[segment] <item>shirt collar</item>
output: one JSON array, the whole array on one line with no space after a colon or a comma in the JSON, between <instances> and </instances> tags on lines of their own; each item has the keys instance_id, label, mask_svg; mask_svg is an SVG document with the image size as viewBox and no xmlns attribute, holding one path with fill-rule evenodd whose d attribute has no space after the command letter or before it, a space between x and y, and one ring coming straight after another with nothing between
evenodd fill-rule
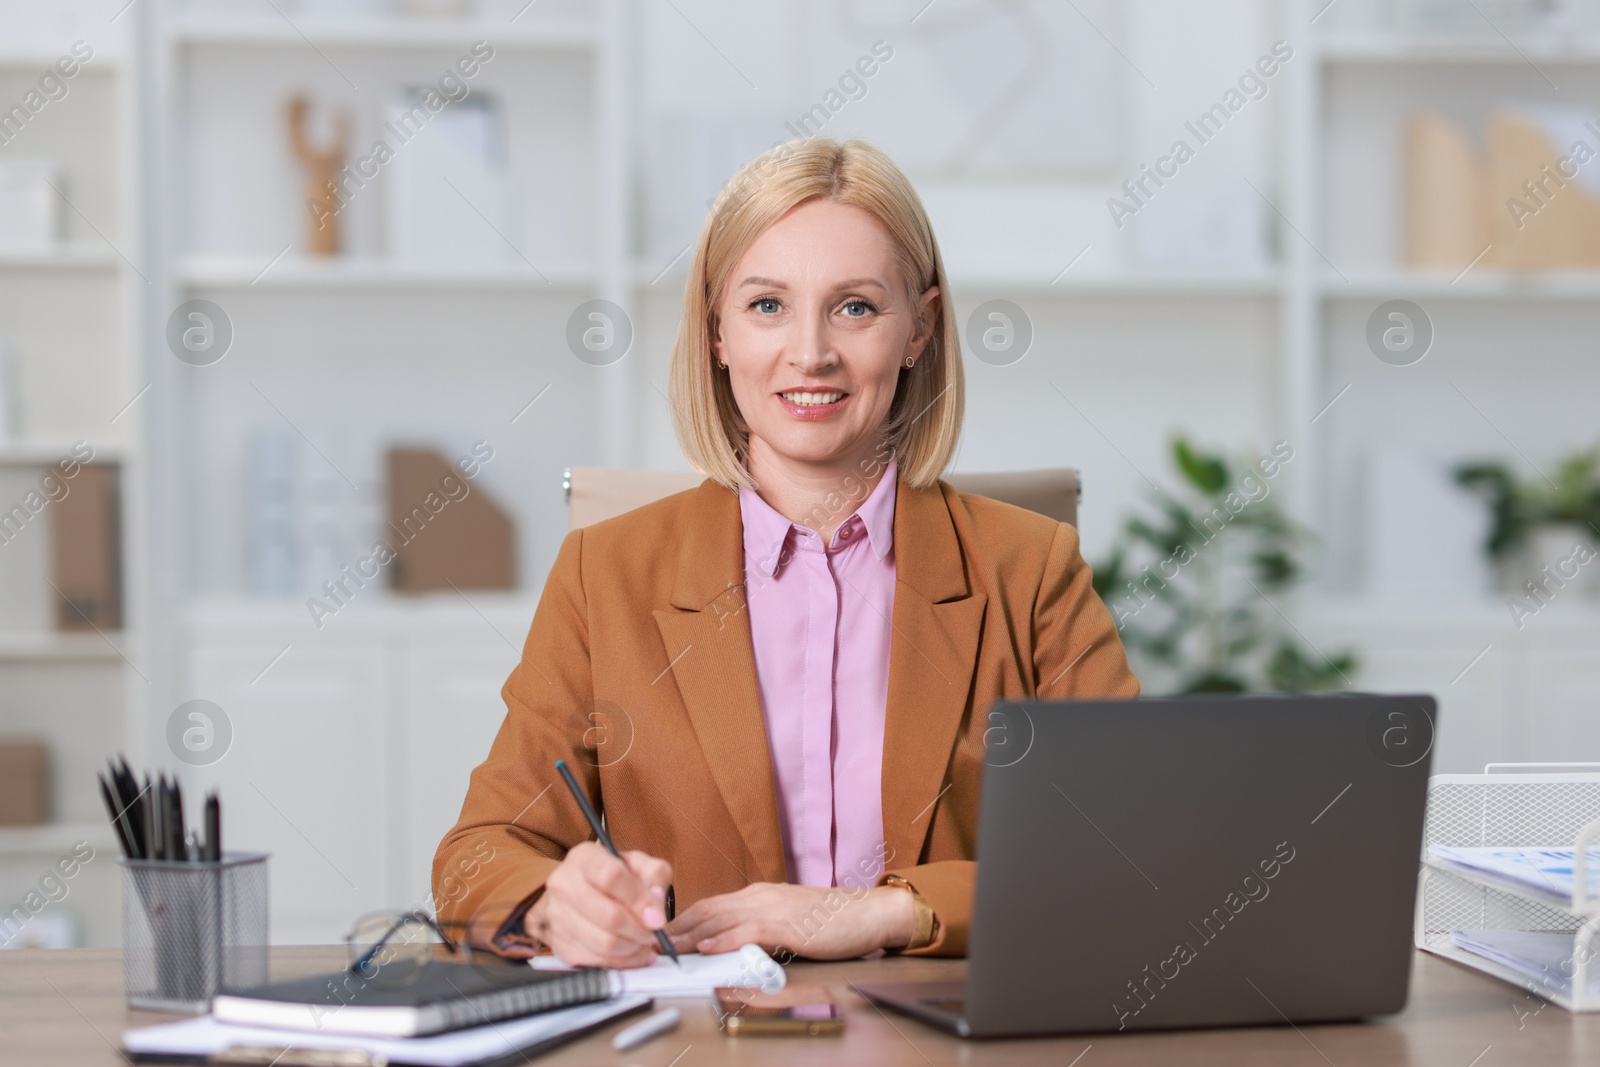
<instances>
[{"instance_id":1,"label":"shirt collar","mask_svg":"<svg viewBox=\"0 0 1600 1067\"><path fill-rule=\"evenodd\" d=\"M776 574L786 542L796 525L773 508L754 490L747 486L741 486L739 493L746 563L764 577L771 578ZM859 518L876 558L881 561L892 550L897 478L897 464L891 457L878 484L846 522Z\"/></svg>"},{"instance_id":2,"label":"shirt collar","mask_svg":"<svg viewBox=\"0 0 1600 1067\"><path fill-rule=\"evenodd\" d=\"M884 559L892 549L897 479L897 463L891 458L880 481L857 512L867 531L869 541L878 560Z\"/></svg>"}]
</instances>

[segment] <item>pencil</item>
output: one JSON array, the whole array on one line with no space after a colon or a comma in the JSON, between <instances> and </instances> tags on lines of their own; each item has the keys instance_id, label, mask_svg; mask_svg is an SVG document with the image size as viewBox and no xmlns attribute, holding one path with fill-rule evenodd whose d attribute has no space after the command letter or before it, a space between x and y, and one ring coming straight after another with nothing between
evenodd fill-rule
<instances>
[{"instance_id":1,"label":"pencil","mask_svg":"<svg viewBox=\"0 0 1600 1067\"><path fill-rule=\"evenodd\" d=\"M621 859L620 854L613 843L585 794L578 784L564 760L557 760L555 765L602 846L615 857ZM655 937L663 953L681 966L679 958L664 930L655 930Z\"/></svg>"},{"instance_id":2,"label":"pencil","mask_svg":"<svg viewBox=\"0 0 1600 1067\"><path fill-rule=\"evenodd\" d=\"M103 775L98 775L101 792L113 825L115 834L125 857L131 859L136 858L135 849L126 826L123 815L113 797L112 791Z\"/></svg>"}]
</instances>

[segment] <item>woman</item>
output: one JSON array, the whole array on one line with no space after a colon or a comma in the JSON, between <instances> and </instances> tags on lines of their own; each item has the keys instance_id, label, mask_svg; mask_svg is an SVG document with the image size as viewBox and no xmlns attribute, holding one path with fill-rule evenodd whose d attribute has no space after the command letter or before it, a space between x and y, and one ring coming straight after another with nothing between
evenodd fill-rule
<instances>
[{"instance_id":1,"label":"woman","mask_svg":"<svg viewBox=\"0 0 1600 1067\"><path fill-rule=\"evenodd\" d=\"M924 210L903 174L872 145L812 138L777 147L741 169L715 203L697 244L672 363L672 397L679 439L690 462L709 477L700 487L567 535L547 582L519 663L502 690L509 712L433 865L441 915L512 955L546 944L572 965L638 966L652 961L662 927L678 951L726 951L748 942L812 958L851 958L880 950L964 955L975 871L976 815L990 704L998 698L1132 697L1139 691L1108 612L1094 593L1074 528L1008 505L957 493L938 478L953 455L963 412L963 380L942 262ZM552 765L565 758L605 817L623 860L599 847Z\"/></svg>"}]
</instances>

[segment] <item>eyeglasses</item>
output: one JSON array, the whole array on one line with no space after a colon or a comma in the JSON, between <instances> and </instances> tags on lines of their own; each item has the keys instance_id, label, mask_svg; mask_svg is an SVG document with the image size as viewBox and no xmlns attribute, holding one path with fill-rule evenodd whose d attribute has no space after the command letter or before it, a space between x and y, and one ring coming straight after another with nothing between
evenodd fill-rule
<instances>
[{"instance_id":1,"label":"eyeglasses","mask_svg":"<svg viewBox=\"0 0 1600 1067\"><path fill-rule=\"evenodd\" d=\"M451 939L433 916L419 910L402 912L388 911L372 912L358 919L352 931L345 936L351 961L349 971L364 979L385 986L404 985L418 977L426 965L436 954L435 946L441 944L452 954L472 963L473 951L469 938ZM467 924L445 923L453 928Z\"/></svg>"}]
</instances>

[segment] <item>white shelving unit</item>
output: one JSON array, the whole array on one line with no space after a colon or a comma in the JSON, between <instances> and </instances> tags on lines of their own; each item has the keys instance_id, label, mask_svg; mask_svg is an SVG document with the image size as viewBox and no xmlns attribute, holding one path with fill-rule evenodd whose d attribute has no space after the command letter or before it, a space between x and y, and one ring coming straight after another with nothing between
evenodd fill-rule
<instances>
[{"instance_id":1,"label":"white shelving unit","mask_svg":"<svg viewBox=\"0 0 1600 1067\"><path fill-rule=\"evenodd\" d=\"M420 904L431 850L502 715L498 689L517 658L543 570L564 527L558 471L579 455L604 466L671 466L664 366L687 267L642 256L639 0L599 0L585 22L530 10L514 24L217 14L146 0L128 14L136 21L139 224L137 305L142 351L134 512L139 517L128 655L144 675L133 749L166 764L166 718L185 699L214 699L234 718L235 746L220 764L184 771L193 788L219 782L230 797L232 840L271 852L277 939L328 940L362 909ZM1343 218L1341 178L1329 168L1358 142L1399 157L1381 125L1410 106L1398 88L1387 113L1354 107L1355 80L1407 79L1461 68L1520 92L1534 73L1516 49L1497 41L1437 44L1310 24L1324 0L1294 0L1269 34L1293 40L1298 54L1274 84L1273 196L1281 261L1268 269L1005 274L949 263L958 317L986 298L1016 298L1055 336L1091 336L1109 352L1097 364L1070 350L1058 362L1110 401L1089 411L1115 477L1091 483L1090 522L1105 522L1144 488L1119 451L1128 437L1159 438L1195 395L1217 403L1209 423L1292 443L1298 454L1277 485L1293 511L1328 536L1335 566L1323 589L1290 609L1321 645L1359 644L1383 685L1431 685L1444 699L1451 760L1520 743L1500 723L1538 732L1540 708L1504 703L1529 671L1568 670L1563 709L1600 690L1600 678L1568 666L1594 614L1516 635L1487 596L1463 611L1401 608L1363 588L1343 480L1352 442L1343 410L1378 391L1364 383L1341 401L1346 370L1365 358L1360 326L1373 306L1396 297L1422 302L1440 320L1440 356L1467 337L1466 390L1523 376L1491 359L1479 318L1498 306L1519 331L1535 309L1600 317L1600 275L1513 277L1476 268L1456 277L1408 272L1368 235L1393 232L1392 221ZM374 486L383 441L487 439L497 448L482 485L515 507L524 529L518 593L412 602L367 588L319 630L299 597L267 598L247 591L240 480L246 431L268 425L312 446L301 458L340 493ZM355 108L359 146L388 87L429 76L477 39L492 40L498 54L472 84L505 103L511 163L523 194L512 264L452 269L406 265L385 257L378 192L351 204L348 256L322 262L300 252L299 174L287 160L279 108L291 90ZM968 376L990 405L967 455L1002 455L1015 430L1074 418L1051 390L1042 359L1003 382L977 363ZM212 368L184 366L164 347L163 328L174 307L196 297L221 304L235 327L235 348ZM565 320L582 299L618 303L635 323L635 351L614 366L588 367L565 352ZM59 276L130 273L119 255L90 247L14 265ZM1531 60L1600 77L1600 41L1517 43ZM13 647L19 656L106 658L88 646ZM1568 716L1551 735L1580 744L1600 743ZM1486 454L1505 450L1487 426L1464 438ZM1486 644L1495 648L1461 679L1455 677Z\"/></svg>"},{"instance_id":2,"label":"white shelving unit","mask_svg":"<svg viewBox=\"0 0 1600 1067\"><path fill-rule=\"evenodd\" d=\"M1580 302L1600 301L1600 276L1593 272L1546 272L1527 274L1476 268L1465 274L1388 270L1346 271L1346 280L1324 275L1320 282L1324 299L1375 301L1398 298L1417 300L1464 301Z\"/></svg>"},{"instance_id":3,"label":"white shelving unit","mask_svg":"<svg viewBox=\"0 0 1600 1067\"><path fill-rule=\"evenodd\" d=\"M1481 64L1492 65L1541 63L1588 64L1600 61L1600 38L1589 35L1508 39L1493 35L1438 37L1397 33L1338 33L1324 36L1318 46L1325 63L1378 65Z\"/></svg>"},{"instance_id":4,"label":"white shelving unit","mask_svg":"<svg viewBox=\"0 0 1600 1067\"><path fill-rule=\"evenodd\" d=\"M295 11L292 18L269 14L217 13L179 10L170 21L170 38L185 45L304 48L427 49L466 47L479 40L490 39L497 47L536 52L564 50L587 54L601 45L594 22L530 18L522 26L476 19L352 17L331 16L314 11Z\"/></svg>"},{"instance_id":5,"label":"white shelving unit","mask_svg":"<svg viewBox=\"0 0 1600 1067\"><path fill-rule=\"evenodd\" d=\"M46 867L56 858L71 851L75 844L87 841L96 851L95 859L102 858L100 853L104 852L107 860L116 854L117 846L114 834L108 823L91 822L87 823L55 823L40 827L0 828L0 859L43 860Z\"/></svg>"},{"instance_id":6,"label":"white shelving unit","mask_svg":"<svg viewBox=\"0 0 1600 1067\"><path fill-rule=\"evenodd\" d=\"M144 734L165 765L165 719L181 701L204 697L223 707L235 737L219 763L182 769L188 789L221 788L233 843L271 853L273 938L280 941L331 941L356 914L375 907L425 905L432 848L455 818L470 768L481 759L504 712L497 692L517 660L540 585L526 561L553 546L565 521L523 501L559 498L560 445L579 444L596 463L629 462L631 366L589 367L565 352L565 319L585 299L633 306L629 0L566 6L590 18L533 8L511 21L230 13L187 9L171 0L139 8L142 101L148 113L144 213L156 264L146 315L154 535L145 564L159 586L150 599L152 687ZM411 598L390 594L379 579L318 628L300 597L259 596L244 581L242 522L218 519L237 510L240 475L246 432L269 426L301 443L306 475L367 493L382 483L377 459L384 443L489 441L497 453L477 484L512 509L522 527L523 588L513 593ZM321 259L302 250L301 173L289 162L280 109L291 92L307 92L318 116L342 105L353 115L352 161L375 136L381 106L401 85L431 82L478 40L495 49L469 86L498 100L519 197L505 262L451 268L392 259L382 235L382 175L343 212L346 254ZM166 351L161 327L174 307L197 297L221 305L234 330L233 349L212 367L187 367Z\"/></svg>"},{"instance_id":7,"label":"white shelving unit","mask_svg":"<svg viewBox=\"0 0 1600 1067\"><path fill-rule=\"evenodd\" d=\"M532 295L572 295L597 290L600 278L591 271L539 271L530 267L433 267L400 263L377 257L342 257L334 263L307 257L287 257L275 262L262 262L246 257L198 256L184 260L179 280L187 289L217 291L239 290L324 292L329 291L361 291L390 294L427 292L502 291Z\"/></svg>"},{"instance_id":8,"label":"white shelving unit","mask_svg":"<svg viewBox=\"0 0 1600 1067\"><path fill-rule=\"evenodd\" d=\"M0 250L0 270L77 271L115 271L123 265L115 250L103 244L77 242L46 251L16 250Z\"/></svg>"},{"instance_id":9,"label":"white shelving unit","mask_svg":"<svg viewBox=\"0 0 1600 1067\"><path fill-rule=\"evenodd\" d=\"M14 132L0 153L54 158L62 171L69 203L62 204L65 232L60 244L37 250L0 250L0 337L17 363L22 437L0 442L0 481L8 510L81 440L93 446L94 462L118 465L124 574L142 535L141 464L137 395L137 306L140 288L135 167L138 117L130 99L129 68L103 35L91 60L80 65L65 94ZM0 737L44 741L49 773L49 821L39 826L0 828L0 907L12 908L80 841L92 845L96 854L68 883L68 895L50 908L71 911L84 944L115 946L121 938L115 842L93 783L94 768L120 749L136 750L146 722L144 682L137 667L136 588L123 582L123 628L108 632L60 632L54 628L55 595L48 585L53 514L49 504L0 550L0 599L6 601L0 632ZM9 104L56 62L63 50L0 47L0 91Z\"/></svg>"}]
</instances>

